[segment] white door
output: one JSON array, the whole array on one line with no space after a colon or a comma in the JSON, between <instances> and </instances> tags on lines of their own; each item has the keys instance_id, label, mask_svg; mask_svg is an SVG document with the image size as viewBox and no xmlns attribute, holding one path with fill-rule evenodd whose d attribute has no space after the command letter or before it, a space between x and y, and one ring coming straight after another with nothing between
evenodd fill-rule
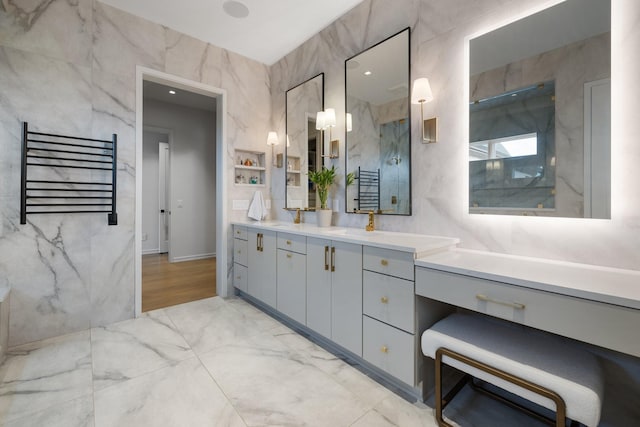
<instances>
[{"instance_id":1,"label":"white door","mask_svg":"<svg viewBox=\"0 0 640 427\"><path fill-rule=\"evenodd\" d=\"M168 201L170 200L168 195L169 185L169 143L159 142L159 193L158 197L159 203L159 253L165 253L169 252L169 210Z\"/></svg>"}]
</instances>

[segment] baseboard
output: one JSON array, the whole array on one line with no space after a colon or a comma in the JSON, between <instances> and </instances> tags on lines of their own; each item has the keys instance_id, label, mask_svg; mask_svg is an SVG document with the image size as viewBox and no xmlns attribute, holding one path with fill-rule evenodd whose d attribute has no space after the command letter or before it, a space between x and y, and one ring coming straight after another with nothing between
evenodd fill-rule
<instances>
[{"instance_id":1,"label":"baseboard","mask_svg":"<svg viewBox=\"0 0 640 427\"><path fill-rule=\"evenodd\" d=\"M142 251L142 255L157 254L159 253L159 248L154 248L156 249L150 249L144 250Z\"/></svg>"},{"instance_id":2,"label":"baseboard","mask_svg":"<svg viewBox=\"0 0 640 427\"><path fill-rule=\"evenodd\" d=\"M172 262L179 262L197 260L201 259L212 258L216 256L216 253L207 253L209 254L189 255L190 256L175 257L170 261Z\"/></svg>"}]
</instances>

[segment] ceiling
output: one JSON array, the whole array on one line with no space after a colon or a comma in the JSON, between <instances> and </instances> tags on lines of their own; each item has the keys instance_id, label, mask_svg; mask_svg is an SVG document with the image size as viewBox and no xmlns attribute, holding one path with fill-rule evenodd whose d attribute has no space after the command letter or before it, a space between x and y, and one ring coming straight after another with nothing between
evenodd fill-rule
<instances>
[{"instance_id":1,"label":"ceiling","mask_svg":"<svg viewBox=\"0 0 640 427\"><path fill-rule=\"evenodd\" d=\"M173 87L168 86L150 81L146 80L143 83L143 95L144 99L151 99L167 103L214 112L216 111L216 98L203 95ZM170 89L176 94L170 94Z\"/></svg>"},{"instance_id":2,"label":"ceiling","mask_svg":"<svg viewBox=\"0 0 640 427\"><path fill-rule=\"evenodd\" d=\"M235 18L224 13L223 6L226 0L99 0L104 3L159 24L266 64L271 65L290 52L363 0L238 0L250 9L247 18Z\"/></svg>"}]
</instances>

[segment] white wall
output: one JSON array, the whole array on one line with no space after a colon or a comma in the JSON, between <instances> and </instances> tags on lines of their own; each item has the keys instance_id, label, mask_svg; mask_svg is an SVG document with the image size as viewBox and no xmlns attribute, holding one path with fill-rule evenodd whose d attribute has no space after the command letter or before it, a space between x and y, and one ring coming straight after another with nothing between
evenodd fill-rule
<instances>
[{"instance_id":1,"label":"white wall","mask_svg":"<svg viewBox=\"0 0 640 427\"><path fill-rule=\"evenodd\" d=\"M640 265L640 197L635 178L640 160L640 145L636 141L640 130L636 102L640 93L640 3L636 0L612 0L612 220L475 215L468 214L468 94L469 78L466 38L484 32L551 3L546 0L365 0L270 68L274 130L284 134L284 94L287 89L321 71L325 73L325 107L335 107L338 122L333 134L341 137L340 158L333 162L344 177L344 111L345 99L344 60L406 27L411 27L411 78L429 77L435 100L425 105L425 117L438 117L439 141L435 144L420 144L420 106L412 106L412 199L413 215L409 217L380 216L377 222L381 229L460 237L462 246L468 248L625 268L638 269ZM273 176L274 214L288 220L289 214L282 211L284 194L284 172ZM336 216L338 225L361 227L366 223L366 216L342 213ZM339 206L344 206L344 179L331 197L342 199ZM304 216L309 222L315 219L308 214Z\"/></svg>"},{"instance_id":2,"label":"white wall","mask_svg":"<svg viewBox=\"0 0 640 427\"><path fill-rule=\"evenodd\" d=\"M226 93L227 169L224 173L228 192L233 198L251 199L252 190L234 186L233 147L264 151L271 116L268 69L266 65L108 6L97 0L39 2L35 10L30 2L19 0L0 4L0 285L11 286L10 346L108 324L134 316L134 254L135 204L142 202L135 199L136 161L136 69L138 65L223 89ZM98 138L110 138L112 133L118 134L118 226L108 226L105 214L90 214L29 216L27 225L19 225L20 159L21 120L27 121L36 130ZM229 219L246 218L246 211L232 211L230 202L223 205ZM228 233L226 245L229 264L232 234ZM232 272L228 265L218 267L227 272Z\"/></svg>"},{"instance_id":3,"label":"white wall","mask_svg":"<svg viewBox=\"0 0 640 427\"><path fill-rule=\"evenodd\" d=\"M142 189L143 196L142 205L142 231L143 235L142 248L143 254L148 253L157 253L159 250L159 214L158 210L159 204L159 143L162 142L168 143L168 135L160 133L145 130L143 133L143 166ZM146 234L146 240L143 238Z\"/></svg>"},{"instance_id":4,"label":"white wall","mask_svg":"<svg viewBox=\"0 0 640 427\"><path fill-rule=\"evenodd\" d=\"M211 112L152 100L144 99L143 118L145 126L162 127L172 130L172 139L170 147L170 256L172 261L177 261L215 255L216 233L215 235L216 209L215 201L216 193L216 133L215 112ZM157 184L154 199L143 196L143 225L144 223L144 206L154 200L157 212ZM144 180L147 176L143 166L143 190ZM157 234L157 214L156 215L156 236ZM155 174L157 178L157 165Z\"/></svg>"}]
</instances>

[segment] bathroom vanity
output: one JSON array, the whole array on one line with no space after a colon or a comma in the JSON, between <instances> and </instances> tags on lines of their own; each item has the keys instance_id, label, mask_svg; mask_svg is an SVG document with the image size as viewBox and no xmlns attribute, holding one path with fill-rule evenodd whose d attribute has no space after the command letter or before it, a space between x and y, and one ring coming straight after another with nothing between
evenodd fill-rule
<instances>
[{"instance_id":1,"label":"bathroom vanity","mask_svg":"<svg viewBox=\"0 0 640 427\"><path fill-rule=\"evenodd\" d=\"M416 297L415 288L415 259L451 249L458 243L458 239L381 231L367 232L361 229L330 227L322 228L306 224L234 223L234 285L245 297L289 322L320 339L413 394L420 395L419 384L422 377L422 358L420 350L420 333L452 310L448 304Z\"/></svg>"},{"instance_id":2,"label":"bathroom vanity","mask_svg":"<svg viewBox=\"0 0 640 427\"><path fill-rule=\"evenodd\" d=\"M475 311L634 356L640 357L640 333L632 325L640 325L640 271L634 271L476 251L457 248L458 239L423 235L335 227L321 228L306 224L234 223L234 286L247 298L299 328L319 338L414 395L421 396L422 362L420 335L434 323L459 308Z\"/></svg>"}]
</instances>

